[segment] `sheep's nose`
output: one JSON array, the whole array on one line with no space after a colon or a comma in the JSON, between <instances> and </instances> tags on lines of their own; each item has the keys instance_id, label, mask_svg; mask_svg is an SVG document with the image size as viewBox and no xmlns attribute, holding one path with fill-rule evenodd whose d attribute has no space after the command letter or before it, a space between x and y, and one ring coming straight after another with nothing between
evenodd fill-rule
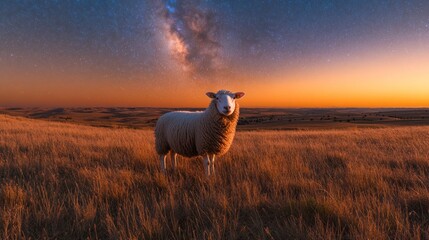
<instances>
[{"instance_id":1,"label":"sheep's nose","mask_svg":"<svg viewBox=\"0 0 429 240\"><path fill-rule=\"evenodd\" d=\"M224 106L224 109L228 111L232 108L229 106Z\"/></svg>"}]
</instances>

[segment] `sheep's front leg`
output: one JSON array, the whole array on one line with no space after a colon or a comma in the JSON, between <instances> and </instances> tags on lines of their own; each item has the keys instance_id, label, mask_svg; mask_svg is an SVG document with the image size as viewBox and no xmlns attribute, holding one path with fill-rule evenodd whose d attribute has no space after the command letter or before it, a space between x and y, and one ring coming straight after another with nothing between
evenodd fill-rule
<instances>
[{"instance_id":1,"label":"sheep's front leg","mask_svg":"<svg viewBox=\"0 0 429 240\"><path fill-rule=\"evenodd\" d=\"M166 155L160 155L160 163L162 172L164 172L165 174L166 170Z\"/></svg>"},{"instance_id":2,"label":"sheep's front leg","mask_svg":"<svg viewBox=\"0 0 429 240\"><path fill-rule=\"evenodd\" d=\"M210 168L209 163L210 165L210 159L209 155L206 155L204 158L204 167L207 178L208 177L210 176Z\"/></svg>"},{"instance_id":3,"label":"sheep's front leg","mask_svg":"<svg viewBox=\"0 0 429 240\"><path fill-rule=\"evenodd\" d=\"M177 169L177 154L175 152L171 151L170 155L171 157L173 168L173 170Z\"/></svg>"},{"instance_id":4,"label":"sheep's front leg","mask_svg":"<svg viewBox=\"0 0 429 240\"><path fill-rule=\"evenodd\" d=\"M209 165L210 174L213 175L215 174L215 156L214 154L210 156L210 160Z\"/></svg>"}]
</instances>

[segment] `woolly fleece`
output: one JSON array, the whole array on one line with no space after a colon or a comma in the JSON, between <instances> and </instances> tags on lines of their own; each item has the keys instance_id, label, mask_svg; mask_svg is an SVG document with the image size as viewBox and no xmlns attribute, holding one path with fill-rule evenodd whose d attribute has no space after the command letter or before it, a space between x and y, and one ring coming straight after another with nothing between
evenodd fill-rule
<instances>
[{"instance_id":1,"label":"woolly fleece","mask_svg":"<svg viewBox=\"0 0 429 240\"><path fill-rule=\"evenodd\" d=\"M235 133L239 115L239 104L236 102L235 110L230 116L225 116L219 113L216 107L216 101L212 100L209 106L205 111L199 112L178 111L166 113L158 119L155 129L155 142L157 154L165 155L171 150L180 155L187 157L192 157L205 155L209 154L222 155L228 151L232 143Z\"/></svg>"}]
</instances>

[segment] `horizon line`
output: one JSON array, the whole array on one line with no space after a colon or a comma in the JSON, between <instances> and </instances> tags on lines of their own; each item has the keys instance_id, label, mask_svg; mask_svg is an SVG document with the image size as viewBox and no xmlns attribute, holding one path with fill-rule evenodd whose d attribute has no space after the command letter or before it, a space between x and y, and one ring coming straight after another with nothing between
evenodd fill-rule
<instances>
[{"instance_id":1,"label":"horizon line","mask_svg":"<svg viewBox=\"0 0 429 240\"><path fill-rule=\"evenodd\" d=\"M366 106L354 106L346 107L348 106L339 107L341 106L319 107L316 106L312 107L301 107L297 106L293 107L265 106L248 106L244 107L240 106L240 108L245 109L253 108L254 109L265 109L269 108L274 109L429 109L429 106L387 106L389 107L383 106L370 107ZM52 109L65 108L154 108L158 109L162 108L181 109L196 109L207 108L207 106L203 107L182 107L184 106L177 107L145 106L0 106L0 109L6 109L19 108L23 109L36 108L48 108Z\"/></svg>"}]
</instances>

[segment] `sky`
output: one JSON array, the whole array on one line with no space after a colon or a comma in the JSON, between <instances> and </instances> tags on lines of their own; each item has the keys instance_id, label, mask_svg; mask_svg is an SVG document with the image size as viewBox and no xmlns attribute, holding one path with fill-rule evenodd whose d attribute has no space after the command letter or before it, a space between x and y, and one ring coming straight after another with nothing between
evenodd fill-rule
<instances>
[{"instance_id":1,"label":"sky","mask_svg":"<svg viewBox=\"0 0 429 240\"><path fill-rule=\"evenodd\" d=\"M107 106L205 107L209 101L204 92L222 89L245 92L246 96L239 101L246 107L429 107L429 0L308 0L236 0L232 1L220 0L90 0L5 0L0 2L0 107L24 106L37 107Z\"/></svg>"}]
</instances>

